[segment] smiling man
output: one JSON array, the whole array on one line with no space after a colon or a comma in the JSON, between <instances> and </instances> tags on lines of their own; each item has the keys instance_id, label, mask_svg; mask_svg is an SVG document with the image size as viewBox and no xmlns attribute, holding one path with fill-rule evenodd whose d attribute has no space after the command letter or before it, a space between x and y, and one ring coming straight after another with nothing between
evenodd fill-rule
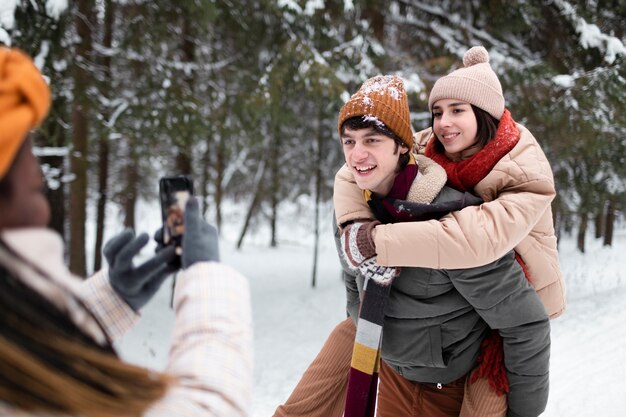
<instances>
[{"instance_id":1,"label":"smiling man","mask_svg":"<svg viewBox=\"0 0 626 417\"><path fill-rule=\"evenodd\" d=\"M361 88L341 110L339 132L347 165L352 171L360 189L368 190L379 197L386 196L391 190L396 176L411 160L409 149L413 147L413 137L410 125L408 103L402 80L396 76L377 76L366 81Z\"/></svg>"}]
</instances>

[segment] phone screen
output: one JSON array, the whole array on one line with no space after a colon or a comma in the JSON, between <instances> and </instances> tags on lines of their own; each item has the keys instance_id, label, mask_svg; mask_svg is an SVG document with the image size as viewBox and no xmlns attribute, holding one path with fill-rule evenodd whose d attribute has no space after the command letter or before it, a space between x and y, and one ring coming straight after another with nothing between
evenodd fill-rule
<instances>
[{"instance_id":1,"label":"phone screen","mask_svg":"<svg viewBox=\"0 0 626 417\"><path fill-rule=\"evenodd\" d=\"M159 182L159 189L163 226L163 243L167 245L174 244L177 248L177 253L179 253L183 234L184 234L184 212L187 201L193 194L193 184L190 178L186 176L162 177Z\"/></svg>"}]
</instances>

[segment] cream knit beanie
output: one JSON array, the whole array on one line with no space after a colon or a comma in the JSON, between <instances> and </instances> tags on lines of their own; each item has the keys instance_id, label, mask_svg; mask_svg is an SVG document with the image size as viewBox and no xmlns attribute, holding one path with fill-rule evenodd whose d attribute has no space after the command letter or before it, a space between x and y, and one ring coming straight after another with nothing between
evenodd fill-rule
<instances>
[{"instance_id":1,"label":"cream knit beanie","mask_svg":"<svg viewBox=\"0 0 626 417\"><path fill-rule=\"evenodd\" d=\"M346 103L339 112L338 121L338 129L340 134L343 123L350 118L360 116L373 118L383 123L405 143L410 150L413 145L413 134L410 123L410 116L407 96L402 79L394 75L379 75L365 81L361 87Z\"/></svg>"},{"instance_id":2,"label":"cream knit beanie","mask_svg":"<svg viewBox=\"0 0 626 417\"><path fill-rule=\"evenodd\" d=\"M497 76L489 64L489 54L483 46L476 46L469 49L464 55L463 59L464 67L454 71L436 81L430 93L428 106L431 112L435 102L442 99L456 99L468 102L489 113L498 120L502 117L505 107L501 84Z\"/></svg>"}]
</instances>

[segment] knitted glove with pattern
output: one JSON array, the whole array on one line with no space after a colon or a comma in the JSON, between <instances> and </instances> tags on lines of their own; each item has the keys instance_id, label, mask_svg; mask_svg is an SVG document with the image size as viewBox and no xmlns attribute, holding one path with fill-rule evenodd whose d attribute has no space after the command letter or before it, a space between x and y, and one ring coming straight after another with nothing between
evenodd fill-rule
<instances>
[{"instance_id":1,"label":"knitted glove with pattern","mask_svg":"<svg viewBox=\"0 0 626 417\"><path fill-rule=\"evenodd\" d=\"M372 236L372 231L376 225L381 223L377 221L357 221L346 226L343 231L341 237L341 242L342 254L348 265L355 272L364 261L376 257L376 250Z\"/></svg>"},{"instance_id":2,"label":"knitted glove with pattern","mask_svg":"<svg viewBox=\"0 0 626 417\"><path fill-rule=\"evenodd\" d=\"M382 285L390 285L395 277L399 275L401 271L400 267L381 266L377 264L374 257L365 260L358 268L358 271L365 277L366 281L371 279Z\"/></svg>"}]
</instances>

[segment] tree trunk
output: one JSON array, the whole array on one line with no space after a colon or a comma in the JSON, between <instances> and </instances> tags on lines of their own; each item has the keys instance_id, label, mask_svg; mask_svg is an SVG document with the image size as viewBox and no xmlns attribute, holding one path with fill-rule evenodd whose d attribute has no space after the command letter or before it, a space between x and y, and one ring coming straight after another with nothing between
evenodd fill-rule
<instances>
[{"instance_id":1,"label":"tree trunk","mask_svg":"<svg viewBox=\"0 0 626 417\"><path fill-rule=\"evenodd\" d=\"M386 24L385 19L385 11L388 7L386 2L378 0L364 2L362 16L366 20L368 21L373 34L377 41L384 47L386 46L385 28ZM373 60L378 67L385 73L390 69L391 60L381 57L374 57Z\"/></svg>"},{"instance_id":2,"label":"tree trunk","mask_svg":"<svg viewBox=\"0 0 626 417\"><path fill-rule=\"evenodd\" d=\"M280 128L278 118L278 111L274 111L271 122L273 126L272 130L274 139L271 144L270 157L270 169L271 181L270 190L271 216L270 220L271 232L271 236L270 247L277 247L277 222L279 201L280 183L280 155L281 143ZM272 103L272 106L276 107L277 103Z\"/></svg>"},{"instance_id":3,"label":"tree trunk","mask_svg":"<svg viewBox=\"0 0 626 417\"><path fill-rule=\"evenodd\" d=\"M588 223L588 213L582 212L580 215L580 222L577 239L577 248L581 253L585 253L585 236L587 231Z\"/></svg>"},{"instance_id":4,"label":"tree trunk","mask_svg":"<svg viewBox=\"0 0 626 417\"><path fill-rule=\"evenodd\" d=\"M110 155L109 138L108 134L102 134L99 139L98 166L98 195L96 219L96 235L94 251L94 271L101 269L102 259L102 250L104 230L106 215L106 206L108 199L109 153ZM114 4L112 0L105 0L104 8L105 6L103 47L109 49L112 47L112 39L114 8ZM109 54L105 54L101 59L101 63L104 73L104 83L110 83L111 79L111 59Z\"/></svg>"},{"instance_id":5,"label":"tree trunk","mask_svg":"<svg viewBox=\"0 0 626 417\"><path fill-rule=\"evenodd\" d=\"M187 175L192 175L192 163L190 153L187 145L182 145L177 147L178 151L175 162L176 166L176 174Z\"/></svg>"},{"instance_id":6,"label":"tree trunk","mask_svg":"<svg viewBox=\"0 0 626 417\"><path fill-rule=\"evenodd\" d=\"M384 12L387 8L385 2L375 1L369 1L363 6L363 10L362 17L368 21L375 37L381 44L384 44L385 38L385 17Z\"/></svg>"},{"instance_id":7,"label":"tree trunk","mask_svg":"<svg viewBox=\"0 0 626 417\"><path fill-rule=\"evenodd\" d=\"M56 155L39 156L40 164L48 166L50 170L55 172L53 180L54 185L48 183L45 194L50 206L51 212L51 220L48 226L64 237L65 233L66 196L64 184L61 180L64 174L64 168L66 156Z\"/></svg>"},{"instance_id":8,"label":"tree trunk","mask_svg":"<svg viewBox=\"0 0 626 417\"><path fill-rule=\"evenodd\" d=\"M279 200L274 192L271 197L271 216L270 220L271 232L271 236L270 247L274 248L278 246L277 239L277 219L278 213L277 215Z\"/></svg>"},{"instance_id":9,"label":"tree trunk","mask_svg":"<svg viewBox=\"0 0 626 417\"><path fill-rule=\"evenodd\" d=\"M193 159L192 157L193 129L186 128L184 133L185 137L181 138L181 142L177 148L178 152L176 156L176 166L178 174L193 175ZM182 12L183 26L183 41L181 46L183 58L183 62L191 64L195 62L195 47L193 33L193 24L190 17L183 8ZM195 89L195 82L193 69L184 75L184 80L187 85L189 96L188 100L192 96Z\"/></svg>"},{"instance_id":10,"label":"tree trunk","mask_svg":"<svg viewBox=\"0 0 626 417\"><path fill-rule=\"evenodd\" d=\"M66 217L67 202L66 189L63 176L66 174L66 166L68 155L67 147L59 146L66 143L65 132L56 121L49 118L42 127L42 134L37 131L34 135L34 143L38 146L43 146L47 148L45 153L41 152L37 154L39 161L45 172L46 181L45 194L50 206L51 216L49 227L59 233L65 241L66 239L66 225L65 221Z\"/></svg>"},{"instance_id":11,"label":"tree trunk","mask_svg":"<svg viewBox=\"0 0 626 417\"><path fill-rule=\"evenodd\" d=\"M222 214L222 205L224 190L223 191L224 183L224 176L226 168L226 154L225 133L222 129L219 139L218 137L217 157L215 169L216 174L214 196L216 219L216 223L218 231L221 229L223 219Z\"/></svg>"},{"instance_id":12,"label":"tree trunk","mask_svg":"<svg viewBox=\"0 0 626 417\"><path fill-rule=\"evenodd\" d=\"M69 208L70 226L69 259L69 269L78 276L86 276L85 235L85 231L87 196L87 184L88 118L90 108L87 95L87 91L90 84L90 76L88 70L91 52L92 34L92 18L93 3L88 0L77 0L77 11L74 21L79 40L76 46L76 63L74 69L74 101L72 105L72 111L73 143L70 161L70 171L75 176L70 186L70 204Z\"/></svg>"},{"instance_id":13,"label":"tree trunk","mask_svg":"<svg viewBox=\"0 0 626 417\"><path fill-rule=\"evenodd\" d=\"M562 222L561 207L558 203L558 195L552 203L552 219L557 240L557 249L560 242L560 235L562 228L561 220Z\"/></svg>"},{"instance_id":14,"label":"tree trunk","mask_svg":"<svg viewBox=\"0 0 626 417\"><path fill-rule=\"evenodd\" d=\"M126 175L127 181L122 200L125 217L124 218L124 225L125 227L134 229L136 224L135 217L135 209L138 192L139 176L138 157L135 148L130 142L129 145L128 163L126 167Z\"/></svg>"},{"instance_id":15,"label":"tree trunk","mask_svg":"<svg viewBox=\"0 0 626 417\"><path fill-rule=\"evenodd\" d=\"M257 174L254 182L255 186L255 192L250 204L244 223L240 236L237 243L237 249L241 249L243 242L243 240L246 234L251 220L253 216L255 211L259 205L262 198L263 188L262 183L264 179L265 175L265 160L262 160L258 169L257 170Z\"/></svg>"},{"instance_id":16,"label":"tree trunk","mask_svg":"<svg viewBox=\"0 0 626 417\"><path fill-rule=\"evenodd\" d=\"M321 170L322 148L323 139L322 132L322 112L321 109L318 113L316 143L314 153L316 157L314 162L315 166L315 188L314 192L315 198L314 233L314 242L313 265L311 284L312 289L316 287L317 270L319 247L319 238L320 234L319 229L320 205L321 199L322 174Z\"/></svg>"},{"instance_id":17,"label":"tree trunk","mask_svg":"<svg viewBox=\"0 0 626 417\"><path fill-rule=\"evenodd\" d=\"M102 250L104 230L106 215L106 205L108 201L108 189L109 161L109 144L107 135L103 135L99 140L98 182L98 194L96 220L96 236L94 250L94 271L98 271L101 267L102 259Z\"/></svg>"},{"instance_id":18,"label":"tree trunk","mask_svg":"<svg viewBox=\"0 0 626 417\"><path fill-rule=\"evenodd\" d=\"M594 217L594 236L596 240L602 238L604 231L604 224L605 210L604 208L605 204L601 204L598 209Z\"/></svg>"},{"instance_id":19,"label":"tree trunk","mask_svg":"<svg viewBox=\"0 0 626 417\"><path fill-rule=\"evenodd\" d=\"M207 146L204 152L201 157L200 161L201 165L201 171L200 180L195 191L198 198L200 202L200 209L202 214L205 219L209 207L208 200L209 187L210 179L211 153L209 144L209 138L207 138Z\"/></svg>"},{"instance_id":20,"label":"tree trunk","mask_svg":"<svg viewBox=\"0 0 626 417\"><path fill-rule=\"evenodd\" d=\"M69 255L70 259L69 266L70 270L75 274L79 276L86 276L85 237L86 208L87 200L87 166L86 162L87 146L87 119L83 109L76 105L73 111L73 139L74 145L72 151L70 162L70 169L74 177L70 185L70 246Z\"/></svg>"},{"instance_id":21,"label":"tree trunk","mask_svg":"<svg viewBox=\"0 0 626 417\"><path fill-rule=\"evenodd\" d=\"M611 196L608 201L605 220L604 225L605 225L603 246L612 246L613 235L614 231L615 216L616 208L616 200L614 196Z\"/></svg>"}]
</instances>

